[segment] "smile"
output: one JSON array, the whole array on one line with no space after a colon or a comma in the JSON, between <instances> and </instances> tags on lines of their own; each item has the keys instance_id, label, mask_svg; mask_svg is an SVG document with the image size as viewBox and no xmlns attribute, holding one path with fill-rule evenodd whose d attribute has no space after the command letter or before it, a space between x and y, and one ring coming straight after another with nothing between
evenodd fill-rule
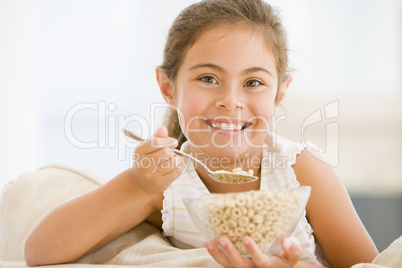
<instances>
[{"instance_id":1,"label":"smile","mask_svg":"<svg viewBox=\"0 0 402 268\"><path fill-rule=\"evenodd\" d=\"M239 131L243 130L250 126L252 124L249 122L244 122L246 123L238 122L211 122L209 119L205 120L206 124L215 129L220 130Z\"/></svg>"}]
</instances>

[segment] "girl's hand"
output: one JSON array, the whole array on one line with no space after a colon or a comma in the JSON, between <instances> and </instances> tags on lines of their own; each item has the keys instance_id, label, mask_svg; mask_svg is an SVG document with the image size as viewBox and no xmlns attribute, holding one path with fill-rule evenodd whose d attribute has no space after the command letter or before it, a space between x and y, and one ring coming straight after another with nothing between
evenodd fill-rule
<instances>
[{"instance_id":1,"label":"girl's hand","mask_svg":"<svg viewBox=\"0 0 402 268\"><path fill-rule=\"evenodd\" d=\"M133 173L133 177L139 187L144 191L150 193L160 193L167 189L172 182L181 175L182 170L184 169L184 165L182 164L181 157L177 155L172 151L178 144L176 139L169 137L166 127L162 126L156 130L155 135L149 139L144 141L135 149L134 154L133 165L131 169Z\"/></svg>"},{"instance_id":2,"label":"girl's hand","mask_svg":"<svg viewBox=\"0 0 402 268\"><path fill-rule=\"evenodd\" d=\"M282 267L294 267L298 262L302 252L302 250L300 246L294 243L288 238L284 238L281 243L282 249L272 256L264 255L251 237L245 236L242 241L248 251L250 258L244 258L227 237L221 237L219 240L222 246L227 254L220 250L214 241L209 241L204 244L213 258L224 267L273 267L277 268Z\"/></svg>"}]
</instances>

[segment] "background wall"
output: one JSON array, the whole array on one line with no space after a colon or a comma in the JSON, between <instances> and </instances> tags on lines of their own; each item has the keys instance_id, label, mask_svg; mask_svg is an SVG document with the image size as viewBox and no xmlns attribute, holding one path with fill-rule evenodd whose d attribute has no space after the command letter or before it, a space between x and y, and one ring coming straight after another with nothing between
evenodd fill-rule
<instances>
[{"instance_id":1,"label":"background wall","mask_svg":"<svg viewBox=\"0 0 402 268\"><path fill-rule=\"evenodd\" d=\"M39 91L39 78L38 53L39 49L38 22L38 3L34 1L18 1L0 1L0 169L1 173L0 180L0 189L8 181L13 179L24 170L37 168L43 160L43 144L42 140L43 122L44 117L40 109L43 95Z\"/></svg>"},{"instance_id":2,"label":"background wall","mask_svg":"<svg viewBox=\"0 0 402 268\"><path fill-rule=\"evenodd\" d=\"M57 161L66 162L85 167L110 179L130 165L129 155L135 145L121 135L120 128L126 126L144 137L149 136L160 122L164 110L153 71L162 60L162 51L168 28L181 9L196 1L174 0L129 1L61 0L56 1L0 0L0 166L1 172L0 187L23 172ZM338 0L278 0L269 2L280 9L289 37L291 64L294 69L294 79L278 119L275 131L298 142L313 141L326 154L352 196L397 198L402 196L402 109L402 0L396 0Z\"/></svg>"}]
</instances>

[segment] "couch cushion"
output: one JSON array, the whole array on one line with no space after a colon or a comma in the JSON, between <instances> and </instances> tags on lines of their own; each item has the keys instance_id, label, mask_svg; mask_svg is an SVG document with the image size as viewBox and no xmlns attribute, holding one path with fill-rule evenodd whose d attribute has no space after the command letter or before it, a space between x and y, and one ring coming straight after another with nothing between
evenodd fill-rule
<instances>
[{"instance_id":1,"label":"couch cushion","mask_svg":"<svg viewBox=\"0 0 402 268\"><path fill-rule=\"evenodd\" d=\"M7 261L24 261L24 247L25 241L31 232L43 217L51 210L63 203L85 193L97 188L105 182L105 179L87 170L78 168L64 163L55 163L30 172L23 173L14 181L9 182L3 189L0 201L0 260Z\"/></svg>"}]
</instances>

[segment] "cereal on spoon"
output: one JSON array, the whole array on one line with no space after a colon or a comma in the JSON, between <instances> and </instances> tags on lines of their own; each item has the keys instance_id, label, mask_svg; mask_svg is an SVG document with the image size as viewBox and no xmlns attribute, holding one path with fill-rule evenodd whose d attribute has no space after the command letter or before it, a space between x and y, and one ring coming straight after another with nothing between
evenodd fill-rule
<instances>
[{"instance_id":1,"label":"cereal on spoon","mask_svg":"<svg viewBox=\"0 0 402 268\"><path fill-rule=\"evenodd\" d=\"M245 171L240 167L233 169L232 172L224 170L218 170L214 172L216 172L216 176L221 182L228 183L238 184L242 183L246 183L254 179L251 177L249 178L241 176L236 176L237 174L254 176L254 171L251 169L247 170L249 171Z\"/></svg>"}]
</instances>

